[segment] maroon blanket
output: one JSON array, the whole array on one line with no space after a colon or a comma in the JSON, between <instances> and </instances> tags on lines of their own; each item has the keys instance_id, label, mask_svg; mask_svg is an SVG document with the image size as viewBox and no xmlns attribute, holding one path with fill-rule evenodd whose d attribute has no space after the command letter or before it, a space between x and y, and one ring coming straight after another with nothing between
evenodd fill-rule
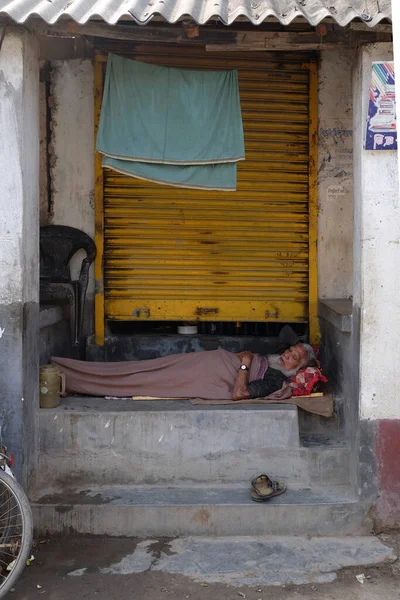
<instances>
[{"instance_id":1,"label":"maroon blanket","mask_svg":"<svg viewBox=\"0 0 400 600\"><path fill-rule=\"evenodd\" d=\"M50 360L66 375L66 387L68 392L98 396L115 396L119 397L136 396L153 396L167 398L200 398L212 400L222 400L231 399L237 372L241 362L236 354L221 349L195 353L177 354L149 360L120 362L87 362L55 357ZM259 355L254 355L249 380L262 379L268 366L266 359Z\"/></svg>"}]
</instances>

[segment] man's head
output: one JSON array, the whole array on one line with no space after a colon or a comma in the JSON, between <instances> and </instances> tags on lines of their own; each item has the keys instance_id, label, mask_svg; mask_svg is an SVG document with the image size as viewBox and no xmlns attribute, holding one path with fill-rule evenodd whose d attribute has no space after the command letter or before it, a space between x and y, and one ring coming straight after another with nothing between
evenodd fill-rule
<instances>
[{"instance_id":1,"label":"man's head","mask_svg":"<svg viewBox=\"0 0 400 600\"><path fill-rule=\"evenodd\" d=\"M279 370L288 377L292 376L300 369L309 366L314 366L316 363L316 358L312 348L309 344L299 343L292 346L280 355L268 355L268 362L270 367Z\"/></svg>"}]
</instances>

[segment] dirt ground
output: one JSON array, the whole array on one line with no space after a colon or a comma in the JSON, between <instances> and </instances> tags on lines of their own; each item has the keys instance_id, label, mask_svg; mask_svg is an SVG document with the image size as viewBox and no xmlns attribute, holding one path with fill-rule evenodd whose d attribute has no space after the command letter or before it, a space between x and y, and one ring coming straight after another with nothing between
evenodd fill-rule
<instances>
[{"instance_id":1,"label":"dirt ground","mask_svg":"<svg viewBox=\"0 0 400 600\"><path fill-rule=\"evenodd\" d=\"M127 575L112 575L99 573L100 569L118 561L134 550L139 540L125 539L85 538L57 538L50 540L40 540L34 547L35 560L25 571L14 590L8 597L14 600L38 600L42 598L52 600L82 600L86 599L105 600L115 599L122 600L142 599L151 600L249 600L313 600L317 598L323 600L400 600L400 563L396 562L390 566L341 571L336 582L330 584L298 586L276 587L244 586L239 588L218 584L205 584L195 582L186 576L172 575L150 570ZM384 540L398 551L398 536ZM72 576L68 574L79 569L86 566L86 573L81 576ZM363 572L366 577L365 583L360 584L355 576Z\"/></svg>"}]
</instances>

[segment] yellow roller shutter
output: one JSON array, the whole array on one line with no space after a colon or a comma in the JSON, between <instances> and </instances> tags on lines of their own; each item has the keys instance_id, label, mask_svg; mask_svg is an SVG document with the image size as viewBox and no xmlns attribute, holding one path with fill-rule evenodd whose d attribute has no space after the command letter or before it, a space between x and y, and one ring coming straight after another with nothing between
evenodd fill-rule
<instances>
[{"instance_id":1,"label":"yellow roller shutter","mask_svg":"<svg viewBox=\"0 0 400 600\"><path fill-rule=\"evenodd\" d=\"M206 69L238 68L247 160L239 163L237 192L189 190L154 184L117 174L109 170L104 170L104 271L105 317L111 319L254 321L307 321L309 291L309 72L305 65L306 57L299 55L252 53L207 53L203 50L162 46L158 48L144 45L136 48L133 58L162 65Z\"/></svg>"}]
</instances>

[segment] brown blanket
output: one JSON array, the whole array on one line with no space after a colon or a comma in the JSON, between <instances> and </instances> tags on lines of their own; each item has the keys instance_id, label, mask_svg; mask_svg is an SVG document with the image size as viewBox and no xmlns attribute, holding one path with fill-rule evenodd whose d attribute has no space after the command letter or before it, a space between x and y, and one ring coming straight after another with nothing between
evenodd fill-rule
<instances>
[{"instance_id":1,"label":"brown blanket","mask_svg":"<svg viewBox=\"0 0 400 600\"><path fill-rule=\"evenodd\" d=\"M282 389L266 398L246 399L236 401L232 400L214 400L194 399L190 400L192 404L197 405L201 404L210 405L247 404L293 404L306 411L320 416L328 418L332 416L334 412L334 403L332 394L313 394L306 396L291 396L290 386L284 384Z\"/></svg>"},{"instance_id":2,"label":"brown blanket","mask_svg":"<svg viewBox=\"0 0 400 600\"><path fill-rule=\"evenodd\" d=\"M66 392L99 396L115 396L119 397L136 396L153 396L177 398L198 398L218 400L231 398L236 377L241 361L236 354L221 349L196 353L177 354L149 360L118 362L87 362L55 357L50 360L66 375ZM250 381L263 378L267 365L266 359L255 354L250 371Z\"/></svg>"},{"instance_id":3,"label":"brown blanket","mask_svg":"<svg viewBox=\"0 0 400 600\"><path fill-rule=\"evenodd\" d=\"M331 396L303 397L291 397L292 389L286 384L267 398L260 399L233 401L232 397L235 380L241 361L236 354L221 349L212 351L172 355L143 361L109 362L87 362L64 358L52 357L51 362L57 365L66 376L66 391L72 393L99 396L128 397L153 397L169 399L193 399L192 403L198 404L263 403L286 403L295 404L307 411L327 417L333 415L333 401ZM255 354L250 369L249 381L262 379L268 366L265 357Z\"/></svg>"}]
</instances>

